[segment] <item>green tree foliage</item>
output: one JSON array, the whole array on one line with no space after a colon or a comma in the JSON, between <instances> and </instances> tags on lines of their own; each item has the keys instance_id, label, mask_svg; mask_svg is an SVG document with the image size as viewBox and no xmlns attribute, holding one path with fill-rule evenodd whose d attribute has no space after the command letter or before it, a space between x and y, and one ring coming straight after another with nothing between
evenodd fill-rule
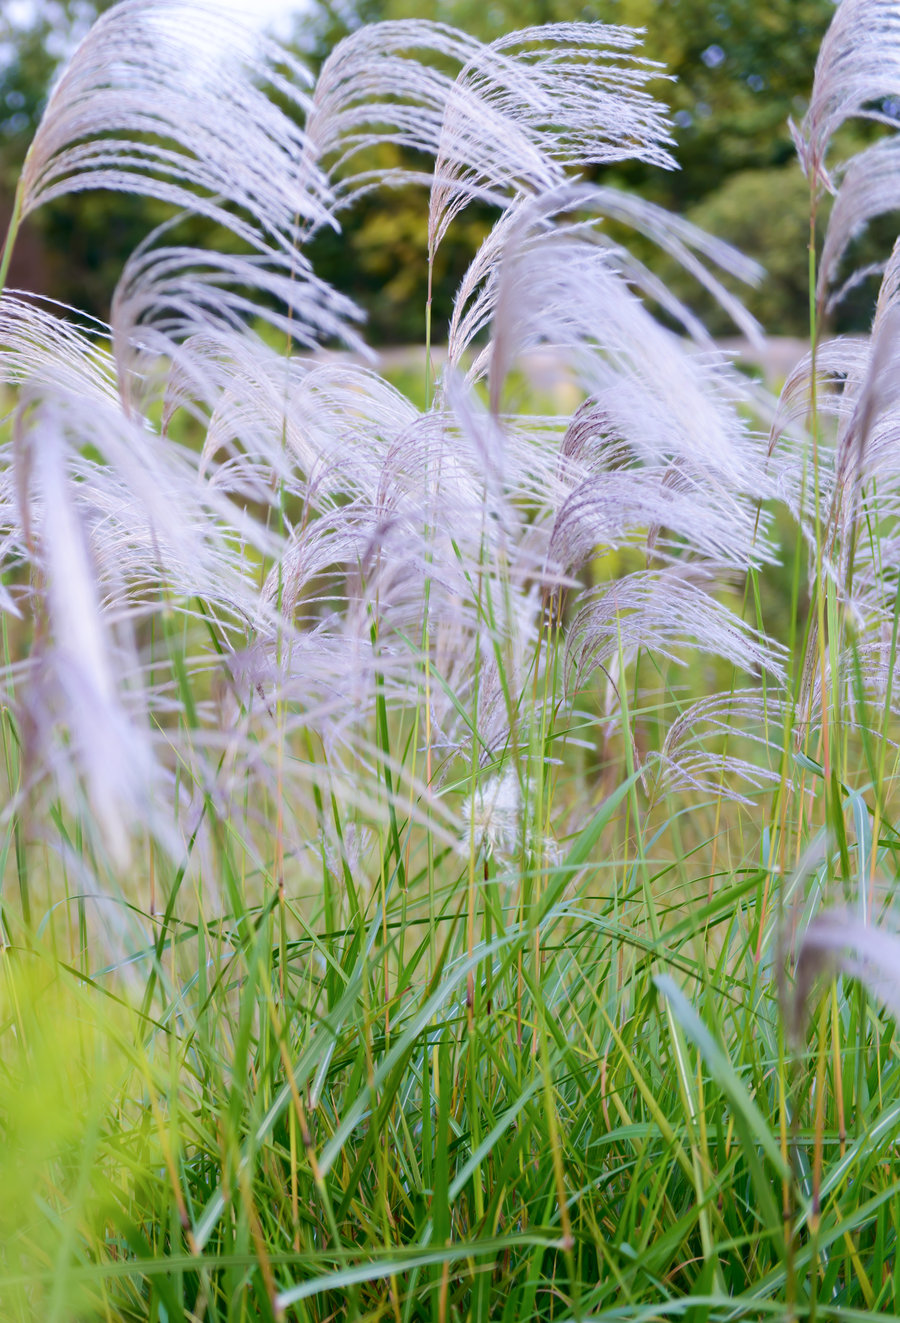
<instances>
[{"instance_id":1,"label":"green tree foliage","mask_svg":"<svg viewBox=\"0 0 900 1323\"><path fill-rule=\"evenodd\" d=\"M746 0L679 0L664 4L652 0L623 0L598 6L603 17L647 28L646 55L663 63L676 80L667 90L661 85L658 93L672 108L678 130L678 158L682 171L657 183L667 204L681 211L696 204L738 171L768 169L794 163L794 150L788 126L789 117L799 120L804 114L818 48L835 9L832 0L769 0L763 5Z\"/></svg>"}]
</instances>

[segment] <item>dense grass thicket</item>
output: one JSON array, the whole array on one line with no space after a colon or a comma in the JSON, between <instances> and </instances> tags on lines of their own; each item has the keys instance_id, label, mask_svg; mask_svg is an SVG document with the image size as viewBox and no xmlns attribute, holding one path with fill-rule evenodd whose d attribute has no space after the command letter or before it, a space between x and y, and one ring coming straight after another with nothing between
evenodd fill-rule
<instances>
[{"instance_id":1,"label":"dense grass thicket","mask_svg":"<svg viewBox=\"0 0 900 1323\"><path fill-rule=\"evenodd\" d=\"M21 222L45 201L78 189L132 190L170 203L173 215L128 261L107 326L11 289L0 298L3 814L0 818L0 1316L5 1322L306 1320L871 1319L900 1313L900 1120L897 741L900 730L900 246L886 259L869 337L828 338L830 312L854 277L854 242L870 220L900 207L900 13L894 0L842 0L822 49L806 116L794 133L810 196L810 347L776 400L718 351L691 310L628 247L630 233L680 265L748 337L762 335L716 275L765 278L728 246L604 181L604 166L630 160L674 168L661 71L641 59L639 33L588 22L521 31L489 45L424 20L366 26L337 46L315 82L287 52L189 0L126 0L100 19L55 87L23 171L0 267L2 289ZM421 181L432 255L470 201L495 207L497 223L463 281L449 327L421 311L427 361L422 409L379 375L354 307L315 277L304 247L367 191ZM568 417L543 410L527 364L547 352L579 403ZM198 215L231 232L226 252L191 248L182 226ZM869 146L841 161L841 126L866 122ZM309 354L337 340L357 359ZM816 213L834 195L824 235Z\"/></svg>"}]
</instances>

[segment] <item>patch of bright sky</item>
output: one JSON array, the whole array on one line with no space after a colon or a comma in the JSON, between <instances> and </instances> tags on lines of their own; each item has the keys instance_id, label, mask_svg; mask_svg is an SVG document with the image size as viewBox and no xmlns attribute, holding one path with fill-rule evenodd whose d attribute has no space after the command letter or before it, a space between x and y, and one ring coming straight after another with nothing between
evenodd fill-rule
<instances>
[{"instance_id":1,"label":"patch of bright sky","mask_svg":"<svg viewBox=\"0 0 900 1323\"><path fill-rule=\"evenodd\" d=\"M278 36L286 36L291 34L294 18L306 8L302 0L215 0L215 7L234 14L257 27L265 27Z\"/></svg>"},{"instance_id":2,"label":"patch of bright sky","mask_svg":"<svg viewBox=\"0 0 900 1323\"><path fill-rule=\"evenodd\" d=\"M284 36L290 34L293 18L305 8L304 0L203 0L207 4L233 14L254 26L270 28L276 35ZM39 8L51 12L55 7L51 0L0 0L3 17L12 29L28 27Z\"/></svg>"},{"instance_id":3,"label":"patch of bright sky","mask_svg":"<svg viewBox=\"0 0 900 1323\"><path fill-rule=\"evenodd\" d=\"M58 0L0 0L0 69L14 57L15 32L30 27L38 13L49 15L52 24L48 39L48 50L57 61L66 62L75 44L86 34L95 12L88 0L74 0L69 12L74 21L71 25L66 22ZM253 27L267 30L275 37L285 39L293 36L296 18L308 7L308 0L197 0L201 4L234 15Z\"/></svg>"}]
</instances>

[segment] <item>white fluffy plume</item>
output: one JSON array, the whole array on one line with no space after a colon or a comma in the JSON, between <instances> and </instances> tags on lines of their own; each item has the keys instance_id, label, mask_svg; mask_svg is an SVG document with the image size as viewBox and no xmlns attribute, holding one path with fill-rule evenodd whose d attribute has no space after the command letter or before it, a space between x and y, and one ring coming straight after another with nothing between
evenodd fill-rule
<instances>
[{"instance_id":1,"label":"white fluffy plume","mask_svg":"<svg viewBox=\"0 0 900 1323\"><path fill-rule=\"evenodd\" d=\"M8 294L0 304L0 377L19 393L16 435L0 491L6 549L35 572L6 591L7 608L47 614L47 636L15 674L23 695L48 693L74 759L57 745L48 767L75 808L83 785L115 860L125 857L130 823L156 831L160 804L191 841L205 815L228 815L248 839L271 840L270 806L279 803L277 837L299 853L325 777L361 811L421 811L452 842L461 826L441 788L461 755L484 766L526 746L549 713L562 719L571 698L543 650L547 605L581 683L597 668L650 649L664 662L695 646L725 656L736 668L780 675L778 652L728 610L715 585L769 555L757 502L778 491L779 465L742 416L745 388L688 308L603 228L606 219L632 227L681 262L752 334L755 328L715 276L719 267L753 279L753 265L660 209L577 179L581 170L627 159L671 167L668 116L647 89L660 70L640 57L638 33L597 23L527 29L486 46L439 23L374 24L345 39L326 61L317 83L282 49L188 0L125 0L95 25L55 88L28 159L19 197L24 213L73 189L133 189L228 227L242 244L237 253L206 252L178 241L179 214L137 249L121 276L108 328ZM302 355L335 338L364 354L355 308L315 276L301 243L364 189L416 177L428 187L430 257L459 211L475 198L498 209L497 224L463 281L450 330L449 365L432 406L423 413L367 366L315 362ZM509 415L508 382L525 355L546 346L588 401L570 422ZM593 559L620 547L640 552L647 566L590 595L579 586ZM411 765L385 752L384 725L415 715ZM661 324L658 308L695 343Z\"/></svg>"}]
</instances>

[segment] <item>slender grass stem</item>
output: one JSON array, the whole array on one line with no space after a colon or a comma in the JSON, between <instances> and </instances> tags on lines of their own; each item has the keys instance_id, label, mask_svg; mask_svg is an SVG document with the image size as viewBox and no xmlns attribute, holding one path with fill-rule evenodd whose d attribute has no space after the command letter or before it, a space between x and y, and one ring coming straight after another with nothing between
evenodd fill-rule
<instances>
[{"instance_id":1,"label":"slender grass stem","mask_svg":"<svg viewBox=\"0 0 900 1323\"><path fill-rule=\"evenodd\" d=\"M5 291L11 262L22 219L23 193L23 183L20 179L15 192L12 212L0 256L0 295Z\"/></svg>"}]
</instances>

